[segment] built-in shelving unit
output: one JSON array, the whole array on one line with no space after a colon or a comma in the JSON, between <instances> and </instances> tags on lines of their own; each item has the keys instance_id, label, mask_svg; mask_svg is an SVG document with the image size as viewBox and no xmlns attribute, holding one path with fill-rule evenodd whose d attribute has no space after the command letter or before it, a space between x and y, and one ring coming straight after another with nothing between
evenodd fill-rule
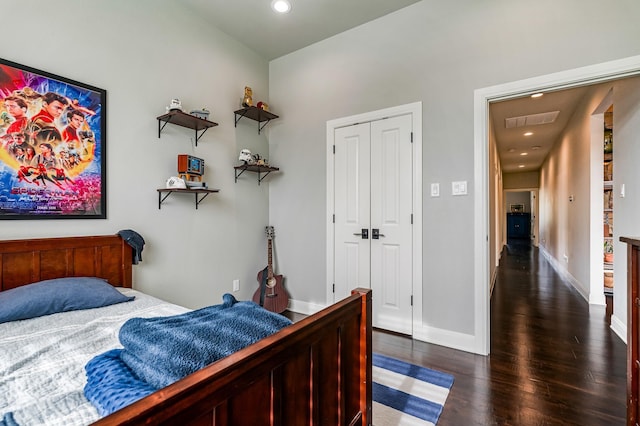
<instances>
[{"instance_id":1,"label":"built-in shelving unit","mask_svg":"<svg viewBox=\"0 0 640 426\"><path fill-rule=\"evenodd\" d=\"M158 207L160 210L162 204L171 194L176 193L181 193L194 194L195 200L195 206L197 210L199 205L209 194L219 192L219 189L191 189L169 188L161 188L157 189L158 195Z\"/></svg>"},{"instance_id":2,"label":"built-in shelving unit","mask_svg":"<svg viewBox=\"0 0 640 426\"><path fill-rule=\"evenodd\" d=\"M274 114L270 112L254 106L245 107L234 112L235 118L235 126L237 127L238 122L244 117L254 120L258 122L258 134L260 134L261 130L273 119L279 118L279 116Z\"/></svg>"},{"instance_id":3,"label":"built-in shelving unit","mask_svg":"<svg viewBox=\"0 0 640 426\"><path fill-rule=\"evenodd\" d=\"M605 294L613 294L614 277L613 258L613 224L614 202L613 179L613 120L612 118L613 112L611 107L605 114L604 135L604 157L603 168L604 172L603 193L603 219L604 239L603 246L604 290Z\"/></svg>"},{"instance_id":4,"label":"built-in shelving unit","mask_svg":"<svg viewBox=\"0 0 640 426\"><path fill-rule=\"evenodd\" d=\"M243 174L246 171L257 173L259 186L261 182L268 174L275 171L279 171L280 168L263 165L241 165L234 167L235 171L235 182L237 182L239 176Z\"/></svg>"},{"instance_id":5,"label":"built-in shelving unit","mask_svg":"<svg viewBox=\"0 0 640 426\"><path fill-rule=\"evenodd\" d=\"M219 124L190 114L185 113L179 110L173 110L165 114L157 117L158 123L158 138L160 138L162 131L168 123L195 130L195 145L197 146L198 141L207 130L212 127L218 126Z\"/></svg>"}]
</instances>

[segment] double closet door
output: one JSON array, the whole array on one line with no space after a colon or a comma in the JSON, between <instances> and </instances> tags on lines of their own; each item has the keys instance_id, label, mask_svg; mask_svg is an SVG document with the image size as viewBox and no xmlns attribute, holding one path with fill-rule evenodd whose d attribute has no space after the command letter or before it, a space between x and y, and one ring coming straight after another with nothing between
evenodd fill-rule
<instances>
[{"instance_id":1,"label":"double closet door","mask_svg":"<svg viewBox=\"0 0 640 426\"><path fill-rule=\"evenodd\" d=\"M411 115L408 114L335 129L334 190L335 225L334 230L334 259L335 301L348 296L350 290L357 287L364 287L373 289L373 323L374 327L412 335L412 166Z\"/></svg>"}]
</instances>

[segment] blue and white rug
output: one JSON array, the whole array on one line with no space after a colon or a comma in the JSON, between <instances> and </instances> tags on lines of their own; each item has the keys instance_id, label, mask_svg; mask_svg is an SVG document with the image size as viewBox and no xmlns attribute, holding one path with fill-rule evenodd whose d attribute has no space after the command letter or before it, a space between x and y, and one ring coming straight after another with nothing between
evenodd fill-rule
<instances>
[{"instance_id":1,"label":"blue and white rug","mask_svg":"<svg viewBox=\"0 0 640 426\"><path fill-rule=\"evenodd\" d=\"M427 368L410 364L403 361L378 354L373 354L373 426L423 425L436 425L454 380L454 376Z\"/></svg>"}]
</instances>

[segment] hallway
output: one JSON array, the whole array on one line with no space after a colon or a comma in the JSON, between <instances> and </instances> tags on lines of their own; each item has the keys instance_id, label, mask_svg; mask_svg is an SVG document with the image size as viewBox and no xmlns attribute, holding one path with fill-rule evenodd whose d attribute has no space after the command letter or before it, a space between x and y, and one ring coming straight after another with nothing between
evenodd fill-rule
<instances>
[{"instance_id":1,"label":"hallway","mask_svg":"<svg viewBox=\"0 0 640 426\"><path fill-rule=\"evenodd\" d=\"M578 425L585 426L624 425L626 413L626 345L609 327L611 307L590 306L570 285L562 280L542 255L525 240L514 240L509 242L502 255L491 303L491 353L488 358L381 332L374 332L374 351L453 374L455 381L441 417L438 426L480 425Z\"/></svg>"}]
</instances>

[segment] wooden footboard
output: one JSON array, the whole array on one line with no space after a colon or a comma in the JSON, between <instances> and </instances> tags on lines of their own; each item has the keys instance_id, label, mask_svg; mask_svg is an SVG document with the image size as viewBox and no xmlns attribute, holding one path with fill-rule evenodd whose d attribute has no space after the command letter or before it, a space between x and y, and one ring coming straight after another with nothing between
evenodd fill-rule
<instances>
[{"instance_id":1,"label":"wooden footboard","mask_svg":"<svg viewBox=\"0 0 640 426\"><path fill-rule=\"evenodd\" d=\"M371 290L355 289L351 296L183 379L95 423L101 425L166 424L179 425L370 425L372 420L371 308ZM132 259L131 249L118 235L0 241L0 292L40 280L71 276L96 276L108 279L112 285L131 287Z\"/></svg>"},{"instance_id":2,"label":"wooden footboard","mask_svg":"<svg viewBox=\"0 0 640 426\"><path fill-rule=\"evenodd\" d=\"M371 291L367 289L355 289L350 297L332 306L203 369L95 423L95 425L162 424L209 425L371 425L372 377L371 354Z\"/></svg>"}]
</instances>

